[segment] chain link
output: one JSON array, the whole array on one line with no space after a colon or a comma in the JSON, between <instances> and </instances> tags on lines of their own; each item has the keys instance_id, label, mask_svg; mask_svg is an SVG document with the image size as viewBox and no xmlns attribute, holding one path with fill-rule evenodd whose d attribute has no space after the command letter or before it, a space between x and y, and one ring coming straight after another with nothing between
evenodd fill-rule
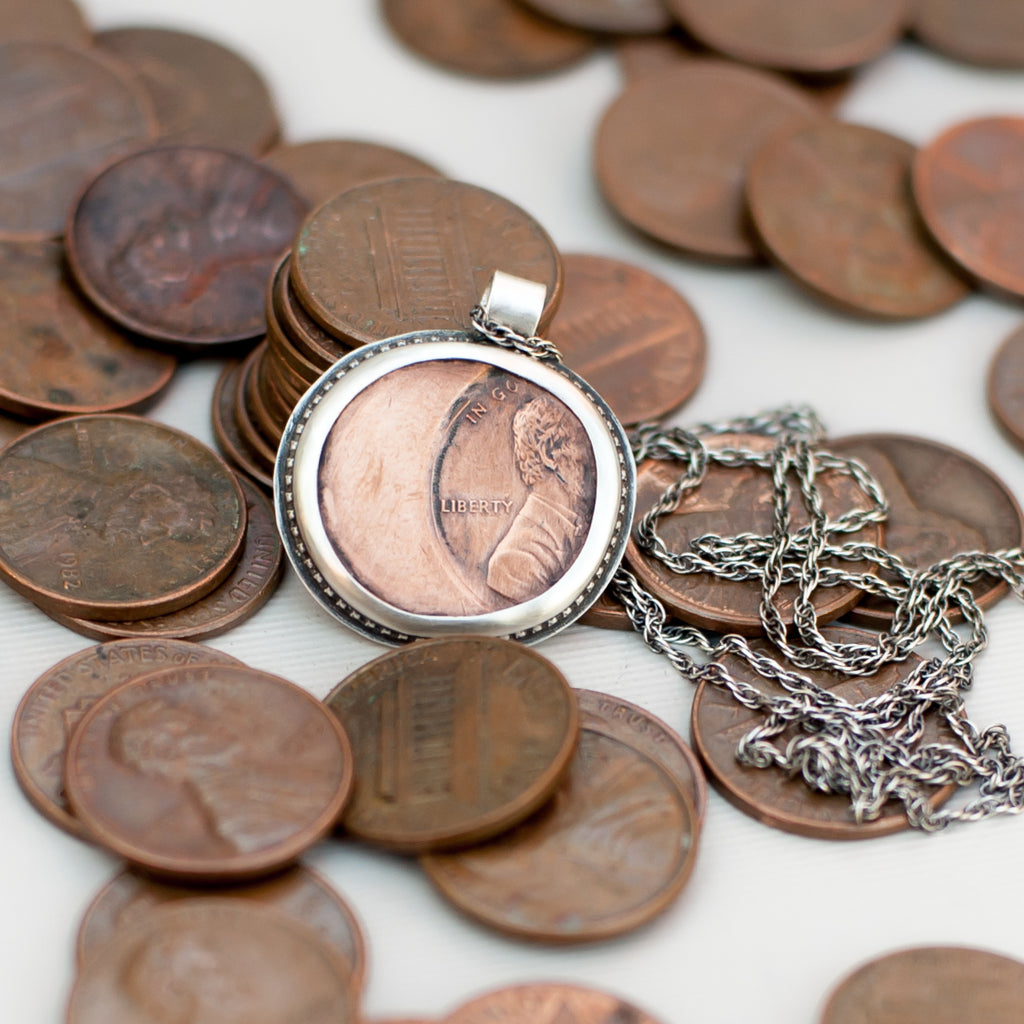
<instances>
[{"instance_id":1,"label":"chain link","mask_svg":"<svg viewBox=\"0 0 1024 1024\"><path fill-rule=\"evenodd\" d=\"M476 306L471 311L470 316L473 328L480 334L493 343L505 348L512 349L539 360L551 362L562 362L562 357L557 347L551 342L538 336L527 337L494 320L486 319L482 306Z\"/></svg>"}]
</instances>

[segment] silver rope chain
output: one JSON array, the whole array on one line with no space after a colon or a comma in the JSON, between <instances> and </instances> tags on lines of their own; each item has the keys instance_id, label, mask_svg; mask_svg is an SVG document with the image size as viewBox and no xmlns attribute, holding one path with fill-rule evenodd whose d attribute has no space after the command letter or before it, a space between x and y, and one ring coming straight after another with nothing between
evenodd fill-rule
<instances>
[{"instance_id":1,"label":"silver rope chain","mask_svg":"<svg viewBox=\"0 0 1024 1024\"><path fill-rule=\"evenodd\" d=\"M482 306L476 306L471 310L470 317L474 329L491 342L505 348L512 349L542 361L553 362L562 362L562 357L557 347L551 342L537 335L527 337L496 321L486 319Z\"/></svg>"}]
</instances>

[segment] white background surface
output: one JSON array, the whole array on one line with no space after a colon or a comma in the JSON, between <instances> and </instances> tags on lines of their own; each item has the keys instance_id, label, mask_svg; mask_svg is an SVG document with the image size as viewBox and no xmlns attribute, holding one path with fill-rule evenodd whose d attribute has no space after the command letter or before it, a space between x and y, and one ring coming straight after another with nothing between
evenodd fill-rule
<instances>
[{"instance_id":1,"label":"white background surface","mask_svg":"<svg viewBox=\"0 0 1024 1024\"><path fill-rule=\"evenodd\" d=\"M848 319L817 306L773 271L712 268L661 251L620 225L599 199L590 169L591 143L599 115L621 87L612 53L603 51L569 72L530 82L488 82L459 76L421 62L390 37L371 0L84 0L95 28L148 22L203 32L237 48L260 68L272 87L290 141L341 135L405 147L453 176L502 192L540 219L563 251L592 251L631 260L660 274L686 294L704 320L710 347L706 380L677 422L744 414L792 401L812 402L834 434L878 430L918 433L961 447L994 468L1020 497L1024 492L1024 456L1001 438L987 410L983 382L991 353L1022 317L1016 306L978 295L935 320L893 327ZM332 842L308 856L350 900L363 920L372 961L364 1005L368 1016L439 1016L481 990L525 980L561 979L613 989L668 1024L815 1024L828 989L857 964L887 950L912 944L969 943L1024 958L1024 819L1008 818L926 836L911 834L847 845L798 838L758 825L712 793L698 864L683 896L657 921L634 935L588 948L548 949L510 941L462 919L440 900L411 861ZM42 1024L60 1020L72 979L73 936L87 903L119 866L114 859L67 836L29 807L5 762L0 779L2 921L0 935L0 1022ZM957 119L997 112L1024 114L1024 74L970 69L906 44L868 69L841 109L842 115L923 142ZM327 618L291 575L257 618L211 643L257 667L286 675L319 696L382 650ZM646 705L688 737L689 687L635 637L576 627L541 646L576 685L600 688ZM0 682L0 712L8 726L20 695L45 668L88 644L4 588L0 593L4 667ZM980 663L968 710L981 725L1003 720L1024 750L1023 609L1010 599L989 614L993 642ZM220 365L211 359L184 368L152 415L211 442L208 403Z\"/></svg>"}]
</instances>

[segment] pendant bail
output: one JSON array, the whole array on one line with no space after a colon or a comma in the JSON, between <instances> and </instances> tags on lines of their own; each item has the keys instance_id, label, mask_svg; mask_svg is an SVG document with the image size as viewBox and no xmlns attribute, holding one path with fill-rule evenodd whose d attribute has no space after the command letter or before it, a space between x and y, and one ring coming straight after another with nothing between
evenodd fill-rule
<instances>
[{"instance_id":1,"label":"pendant bail","mask_svg":"<svg viewBox=\"0 0 1024 1024\"><path fill-rule=\"evenodd\" d=\"M495 271L481 298L480 303L485 320L497 323L526 338L532 338L536 333L544 307L547 288L542 284L500 271Z\"/></svg>"}]
</instances>

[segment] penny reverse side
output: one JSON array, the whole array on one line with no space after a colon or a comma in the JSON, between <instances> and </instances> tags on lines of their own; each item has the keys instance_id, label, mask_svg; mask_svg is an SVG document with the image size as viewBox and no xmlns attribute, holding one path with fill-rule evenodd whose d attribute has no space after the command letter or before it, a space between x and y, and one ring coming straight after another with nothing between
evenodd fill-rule
<instances>
[{"instance_id":1,"label":"penny reverse side","mask_svg":"<svg viewBox=\"0 0 1024 1024\"><path fill-rule=\"evenodd\" d=\"M913 6L911 26L915 34L928 46L954 58L983 66L1021 69L1024 65L1024 9L1014 0L916 0Z\"/></svg>"},{"instance_id":2,"label":"penny reverse side","mask_svg":"<svg viewBox=\"0 0 1024 1024\"><path fill-rule=\"evenodd\" d=\"M459 1007L445 1019L445 1024L570 1024L659 1024L656 1020L637 1007L611 994L602 991L569 984L540 983L509 987L485 994Z\"/></svg>"}]
</instances>

